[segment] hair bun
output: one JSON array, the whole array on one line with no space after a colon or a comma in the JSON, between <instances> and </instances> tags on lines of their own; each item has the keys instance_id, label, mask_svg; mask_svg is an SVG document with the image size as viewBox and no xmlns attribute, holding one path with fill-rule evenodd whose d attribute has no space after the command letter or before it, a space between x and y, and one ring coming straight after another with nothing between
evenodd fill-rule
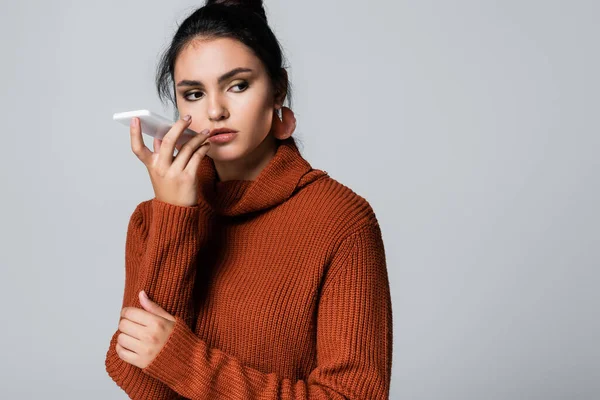
<instances>
[{"instance_id":1,"label":"hair bun","mask_svg":"<svg viewBox=\"0 0 600 400\"><path fill-rule=\"evenodd\" d=\"M258 14L266 21L267 19L262 0L206 0L206 6L217 4L228 6L232 6L243 7L252 11Z\"/></svg>"}]
</instances>

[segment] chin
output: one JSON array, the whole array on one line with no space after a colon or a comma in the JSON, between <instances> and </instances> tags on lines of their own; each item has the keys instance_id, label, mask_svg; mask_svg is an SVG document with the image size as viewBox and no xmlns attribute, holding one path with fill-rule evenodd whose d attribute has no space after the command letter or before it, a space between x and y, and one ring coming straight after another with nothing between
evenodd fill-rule
<instances>
[{"instance_id":1,"label":"chin","mask_svg":"<svg viewBox=\"0 0 600 400\"><path fill-rule=\"evenodd\" d=\"M242 158L247 151L240 146L234 143L231 143L226 145L216 145L210 144L211 147L208 151L206 155L212 159L219 162L224 162L233 161Z\"/></svg>"},{"instance_id":2,"label":"chin","mask_svg":"<svg viewBox=\"0 0 600 400\"><path fill-rule=\"evenodd\" d=\"M206 154L212 159L218 162L228 162L238 160L247 157L252 153L258 150L267 138L266 137L261 140L255 141L238 141L235 140L227 144L210 144L211 147Z\"/></svg>"}]
</instances>

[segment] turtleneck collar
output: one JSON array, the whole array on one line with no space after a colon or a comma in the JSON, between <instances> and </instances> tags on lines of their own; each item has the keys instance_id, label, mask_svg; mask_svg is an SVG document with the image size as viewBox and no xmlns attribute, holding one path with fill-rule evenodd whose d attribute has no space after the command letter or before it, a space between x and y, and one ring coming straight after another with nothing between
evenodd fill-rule
<instances>
[{"instance_id":1,"label":"turtleneck collar","mask_svg":"<svg viewBox=\"0 0 600 400\"><path fill-rule=\"evenodd\" d=\"M199 201L207 204L216 214L226 216L236 216L266 209L284 202L297 190L328 174L323 170L313 169L300 153L292 136L284 140L278 140L278 145L275 155L259 174L255 180L241 180L219 181L213 160L207 156L203 157L198 171L199 181Z\"/></svg>"}]
</instances>

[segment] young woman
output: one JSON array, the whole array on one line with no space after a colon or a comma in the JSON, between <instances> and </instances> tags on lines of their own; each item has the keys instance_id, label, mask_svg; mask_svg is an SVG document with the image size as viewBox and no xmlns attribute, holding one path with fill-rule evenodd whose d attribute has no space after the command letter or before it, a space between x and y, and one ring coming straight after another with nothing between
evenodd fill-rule
<instances>
[{"instance_id":1,"label":"young woman","mask_svg":"<svg viewBox=\"0 0 600 400\"><path fill-rule=\"evenodd\" d=\"M131 120L132 150L147 167L156 197L138 204L129 221L125 250L125 288L119 326L111 339L105 362L107 373L132 399L386 399L389 395L392 360L392 310L384 248L379 225L369 202L321 170L315 169L302 157L291 135L296 125L292 111L282 105L289 100L289 85L279 44L269 27L261 1L211 1L191 14L179 27L158 68L157 83L159 96L170 98L181 117L162 141L154 140L154 153L144 146L138 121ZM186 127L201 133L181 147L173 145Z\"/></svg>"}]
</instances>

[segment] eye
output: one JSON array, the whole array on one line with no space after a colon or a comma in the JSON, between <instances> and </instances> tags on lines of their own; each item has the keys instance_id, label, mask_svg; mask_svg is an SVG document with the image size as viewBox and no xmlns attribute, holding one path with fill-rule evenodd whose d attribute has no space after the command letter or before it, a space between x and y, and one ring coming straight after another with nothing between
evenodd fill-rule
<instances>
[{"instance_id":1,"label":"eye","mask_svg":"<svg viewBox=\"0 0 600 400\"><path fill-rule=\"evenodd\" d=\"M241 89L239 90L234 92L239 93L245 91L249 86L248 82L244 81L243 81L231 87L237 87ZM199 97L189 98L189 96L200 94L202 94L202 92L198 91L194 92L189 92L184 95L184 98L189 101L194 101L199 99L202 97Z\"/></svg>"},{"instance_id":2,"label":"eye","mask_svg":"<svg viewBox=\"0 0 600 400\"><path fill-rule=\"evenodd\" d=\"M242 92L246 90L249 86L247 82L245 81L243 81L233 86L234 87L242 87L244 88L236 92Z\"/></svg>"},{"instance_id":3,"label":"eye","mask_svg":"<svg viewBox=\"0 0 600 400\"><path fill-rule=\"evenodd\" d=\"M185 93L184 98L189 101L195 101L187 97L193 95L197 94L201 94L203 92L191 92L186 94ZM194 99L198 99L197 97Z\"/></svg>"}]
</instances>

